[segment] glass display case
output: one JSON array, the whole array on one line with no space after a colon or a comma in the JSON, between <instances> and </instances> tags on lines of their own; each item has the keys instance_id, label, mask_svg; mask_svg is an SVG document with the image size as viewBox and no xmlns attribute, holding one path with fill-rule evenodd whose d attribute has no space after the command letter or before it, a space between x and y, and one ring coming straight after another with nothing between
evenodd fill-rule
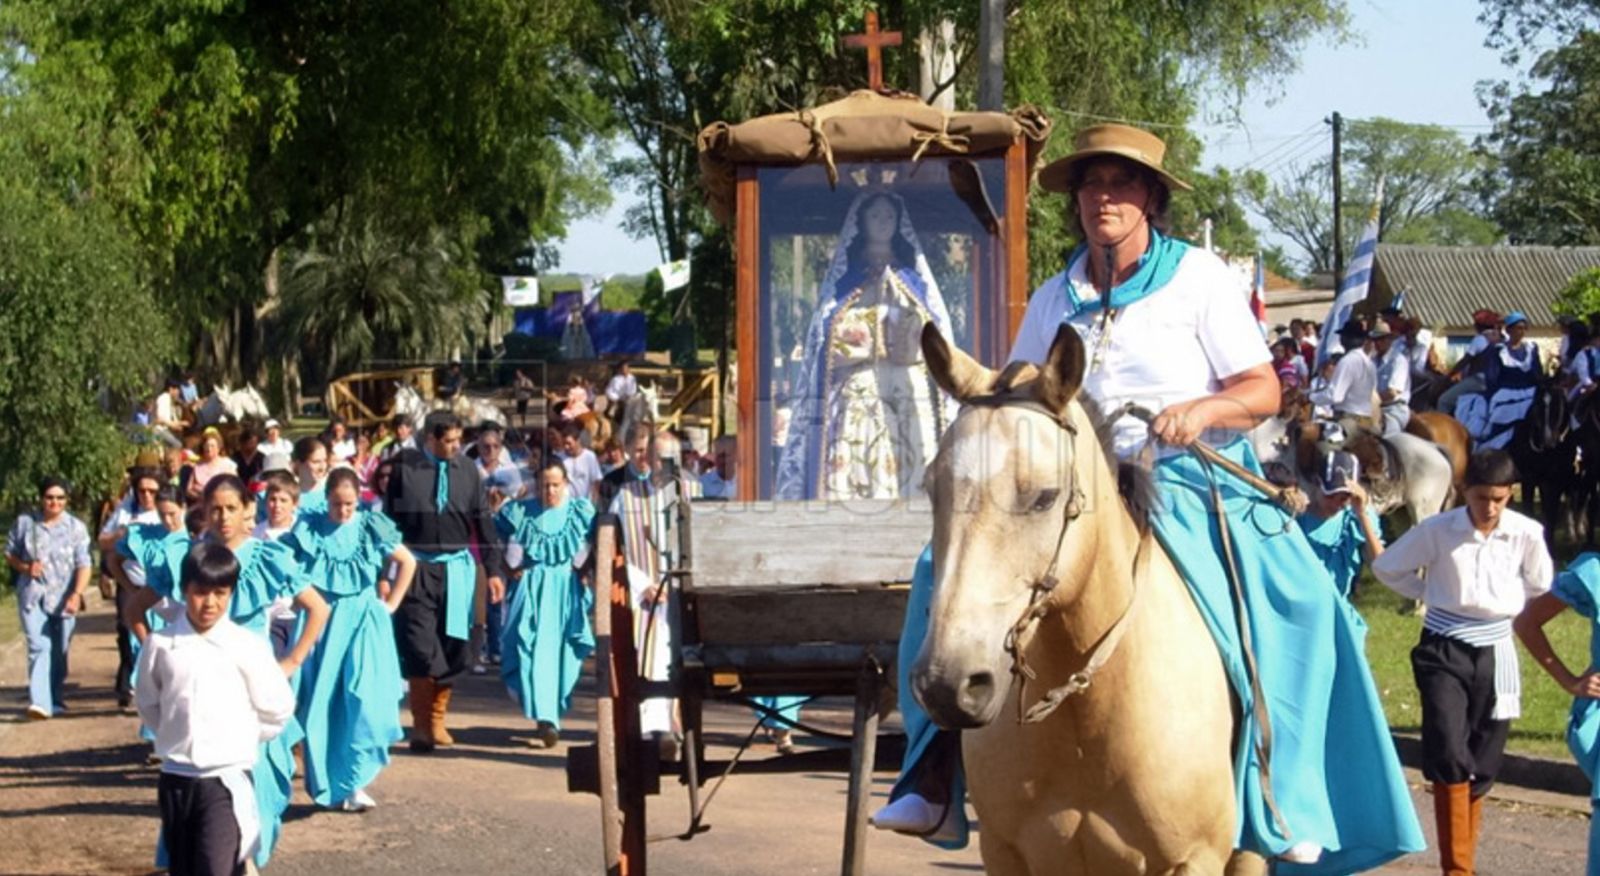
<instances>
[{"instance_id":1,"label":"glass display case","mask_svg":"<svg viewBox=\"0 0 1600 876\"><path fill-rule=\"evenodd\" d=\"M714 208L734 225L737 287L737 383L738 499L814 500L907 499L922 495L923 471L935 452L939 436L955 415L954 404L933 384L921 354L920 333L928 323L985 365L1002 366L1026 303L1026 196L1031 166L1047 135L1048 124L996 113L945 114L872 95L887 111L878 119L856 109L834 129L813 117L769 118L702 134L702 166L707 168ZM788 120L809 127L813 147L803 160L764 162L749 155L772 142L796 154L807 146L780 126ZM711 142L733 157L720 167L705 158ZM953 132L962 118L975 133L969 138ZM764 124L763 141L740 132Z\"/></svg>"}]
</instances>

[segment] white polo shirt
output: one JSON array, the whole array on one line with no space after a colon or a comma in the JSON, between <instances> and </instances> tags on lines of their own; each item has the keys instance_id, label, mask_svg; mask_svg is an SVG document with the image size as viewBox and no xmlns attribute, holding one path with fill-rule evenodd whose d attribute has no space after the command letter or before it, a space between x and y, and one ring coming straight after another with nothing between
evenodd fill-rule
<instances>
[{"instance_id":1,"label":"white polo shirt","mask_svg":"<svg viewBox=\"0 0 1600 876\"><path fill-rule=\"evenodd\" d=\"M1044 282L1031 298L1011 354L1011 361L1044 362L1061 322L1069 322L1083 338L1089 363L1081 390L1106 412L1132 401L1156 413L1169 406L1217 393L1222 380L1271 361L1271 354L1236 276L1217 256L1200 248L1189 248L1167 286L1121 309L1110 322L1106 337L1102 338L1102 310L1069 312L1068 284L1080 302L1090 302L1100 297L1086 273L1087 259L1079 259L1068 269ZM1113 451L1122 459L1137 453L1146 443L1147 426L1134 417L1121 417L1114 426ZM1206 440L1220 443L1232 437L1232 431L1214 429ZM1099 365L1093 365L1098 350Z\"/></svg>"}]
</instances>

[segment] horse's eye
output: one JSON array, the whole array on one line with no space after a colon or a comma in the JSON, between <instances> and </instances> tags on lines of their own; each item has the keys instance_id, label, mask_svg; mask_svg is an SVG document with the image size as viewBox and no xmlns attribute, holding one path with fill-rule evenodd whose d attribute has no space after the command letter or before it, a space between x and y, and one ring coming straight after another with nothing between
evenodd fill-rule
<instances>
[{"instance_id":1,"label":"horse's eye","mask_svg":"<svg viewBox=\"0 0 1600 876\"><path fill-rule=\"evenodd\" d=\"M1054 506L1058 499L1060 494L1060 489L1043 489L1035 499L1030 509L1031 512L1037 513L1049 510Z\"/></svg>"}]
</instances>

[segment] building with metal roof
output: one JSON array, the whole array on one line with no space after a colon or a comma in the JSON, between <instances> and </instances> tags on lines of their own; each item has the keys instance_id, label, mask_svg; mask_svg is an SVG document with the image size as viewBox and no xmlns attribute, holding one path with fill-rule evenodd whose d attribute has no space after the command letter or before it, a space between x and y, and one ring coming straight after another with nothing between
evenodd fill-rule
<instances>
[{"instance_id":1,"label":"building with metal roof","mask_svg":"<svg viewBox=\"0 0 1600 876\"><path fill-rule=\"evenodd\" d=\"M1378 244L1371 287L1361 311L1375 314L1403 293L1403 311L1418 318L1422 324L1448 335L1472 334L1472 313L1484 307L1504 314L1519 309L1529 318L1535 334L1555 334L1558 328L1551 308L1561 291L1579 271L1600 267L1600 247L1502 246L1426 246Z\"/></svg>"}]
</instances>

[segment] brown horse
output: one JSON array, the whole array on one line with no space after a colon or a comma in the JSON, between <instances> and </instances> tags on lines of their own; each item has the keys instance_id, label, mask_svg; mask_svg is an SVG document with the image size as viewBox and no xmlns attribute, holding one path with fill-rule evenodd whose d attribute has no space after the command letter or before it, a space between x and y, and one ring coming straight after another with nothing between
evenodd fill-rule
<instances>
[{"instance_id":1,"label":"brown horse","mask_svg":"<svg viewBox=\"0 0 1600 876\"><path fill-rule=\"evenodd\" d=\"M924 331L923 346L932 376L963 408L943 437L927 481L934 508L933 552L936 581L927 637L911 672L915 694L940 726L965 728L963 749L971 796L982 823L981 846L986 872L1003 876L1244 873L1266 871L1259 856L1231 854L1236 821L1232 765L1233 705L1217 649L1176 567L1119 494L1118 466L1096 434L1097 420L1076 398L1084 368L1083 344L1074 330L1062 327L1043 366L1014 365L997 375L950 346L937 330ZM1019 719L1048 690L1061 689L1088 665L1094 682L1036 722Z\"/></svg>"},{"instance_id":2,"label":"brown horse","mask_svg":"<svg viewBox=\"0 0 1600 876\"><path fill-rule=\"evenodd\" d=\"M1405 429L1406 432L1434 443L1444 450L1451 463L1454 483L1459 495L1471 449L1471 436L1465 426L1448 414L1435 411L1418 411L1413 413Z\"/></svg>"}]
</instances>

